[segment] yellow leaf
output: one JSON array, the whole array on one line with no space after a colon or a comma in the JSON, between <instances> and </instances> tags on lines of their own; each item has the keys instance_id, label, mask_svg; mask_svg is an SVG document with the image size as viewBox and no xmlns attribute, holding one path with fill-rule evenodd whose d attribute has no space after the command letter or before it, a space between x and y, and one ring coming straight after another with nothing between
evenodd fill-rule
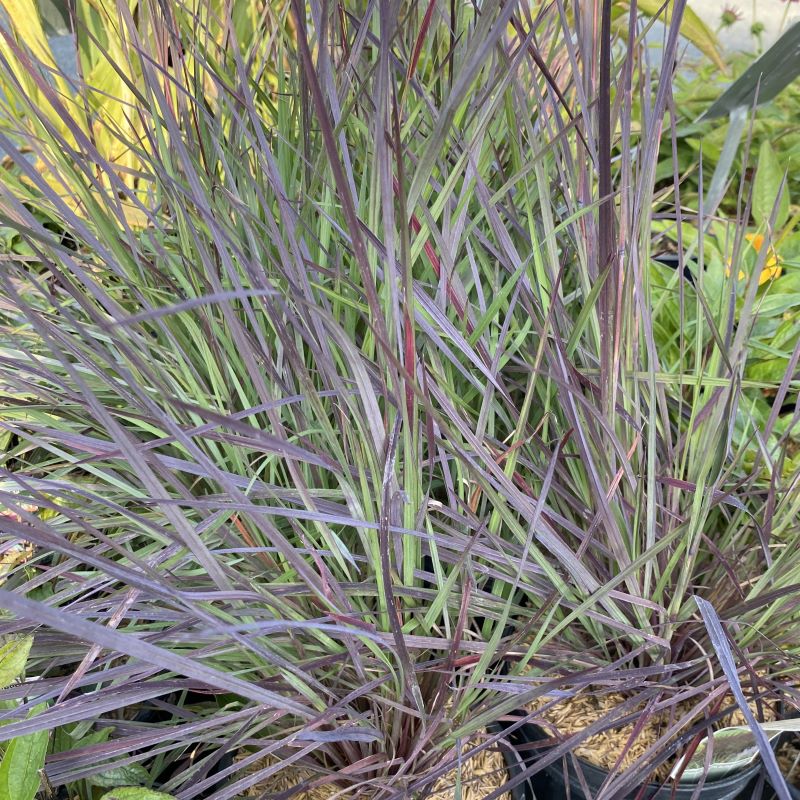
<instances>
[{"instance_id":1,"label":"yellow leaf","mask_svg":"<svg viewBox=\"0 0 800 800\"><path fill-rule=\"evenodd\" d=\"M66 101L72 94L57 65L43 28L36 0L0 0L0 6L11 21L10 29L20 47L28 50L44 66L52 71L47 77L47 81L52 84L62 101ZM20 60L4 37L0 37L0 53L8 63L10 71L20 86L0 75L0 81L7 97L13 100L20 96L44 112L48 119L72 145L74 138L63 118L36 83L28 66ZM31 116L23 107L19 120L28 129L33 128L33 136L39 139L39 133ZM82 113L74 114L74 121L82 125Z\"/></svg>"},{"instance_id":2,"label":"yellow leaf","mask_svg":"<svg viewBox=\"0 0 800 800\"><path fill-rule=\"evenodd\" d=\"M24 541L20 541L0 554L0 585L4 582L7 575L9 575L15 567L28 561L33 556L34 548L31 543Z\"/></svg>"},{"instance_id":3,"label":"yellow leaf","mask_svg":"<svg viewBox=\"0 0 800 800\"><path fill-rule=\"evenodd\" d=\"M78 192L73 190L66 191L63 182L40 161L36 165L38 170L43 176L46 182L59 194L61 201L77 214L83 217L87 216L85 204ZM149 221L147 216L140 208L124 198L119 198L118 201L126 222L131 228L142 228L147 226ZM109 206L109 197L102 197L98 188L92 188L88 190L93 200L105 208ZM25 183L30 184L27 180L23 179Z\"/></svg>"},{"instance_id":4,"label":"yellow leaf","mask_svg":"<svg viewBox=\"0 0 800 800\"><path fill-rule=\"evenodd\" d=\"M759 276L758 285L760 286L780 276L782 271L780 258L771 244L770 244L765 264ZM752 247L756 253L760 253L765 240L763 235L756 233L750 233L745 235L745 239ZM740 270L738 274L738 280L741 281L745 280L746 276L745 272ZM730 261L725 271L726 278L731 276Z\"/></svg>"},{"instance_id":5,"label":"yellow leaf","mask_svg":"<svg viewBox=\"0 0 800 800\"><path fill-rule=\"evenodd\" d=\"M37 59L50 68L57 70L57 66L42 26L37 6L33 0L2 0L2 4L12 23L13 30L17 35L18 39L29 49Z\"/></svg>"}]
</instances>

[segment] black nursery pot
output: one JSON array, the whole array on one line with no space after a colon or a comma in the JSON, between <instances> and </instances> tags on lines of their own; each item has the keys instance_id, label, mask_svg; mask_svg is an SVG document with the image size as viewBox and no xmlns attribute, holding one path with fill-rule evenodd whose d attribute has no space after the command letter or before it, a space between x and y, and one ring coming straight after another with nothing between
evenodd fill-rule
<instances>
[{"instance_id":1,"label":"black nursery pot","mask_svg":"<svg viewBox=\"0 0 800 800\"><path fill-rule=\"evenodd\" d=\"M572 759L560 759L533 776L532 785L537 800L588 800ZM699 800L751 800L753 787L757 780L761 769L760 762L755 765L729 776L715 780L707 780L698 794ZM642 795L640 787L614 800L635 800L640 796L645 800L691 800L697 788L697 782L679 782L675 787L671 782L664 785L652 783L646 785ZM589 797L594 798L608 777L608 771L590 764L582 759L577 758L584 781L591 793ZM527 724L521 729L529 744L540 742L549 738L543 730L532 724ZM527 748L531 765L546 750ZM566 762L567 771L563 770Z\"/></svg>"},{"instance_id":2,"label":"black nursery pot","mask_svg":"<svg viewBox=\"0 0 800 800\"><path fill-rule=\"evenodd\" d=\"M170 764L156 777L154 788L158 789L191 766L188 757L184 757ZM135 721L148 723L165 722L171 719L171 715L162 709L149 708L141 711L134 717ZM232 765L238 751L227 751L218 758L209 768L205 777L211 777L216 775ZM197 796L198 800L204 800L230 783L231 779L227 777L215 782ZM188 703L201 702L209 698L205 693L189 691L186 699ZM200 758L209 754L209 750L202 750L194 756ZM174 700L178 693L166 697L170 700Z\"/></svg>"},{"instance_id":3,"label":"black nursery pot","mask_svg":"<svg viewBox=\"0 0 800 800\"><path fill-rule=\"evenodd\" d=\"M185 758L170 764L168 768L156 778L156 788L162 787L170 780L180 774L191 766L190 761ZM236 752L228 751L219 758L208 771L206 777L212 777L233 765ZM225 777L211 784L206 789L196 796L200 800L211 797L214 793L226 787L231 781L231 777ZM199 755L202 756L209 755L206 751Z\"/></svg>"},{"instance_id":4,"label":"black nursery pot","mask_svg":"<svg viewBox=\"0 0 800 800\"><path fill-rule=\"evenodd\" d=\"M503 754L509 778L512 779L520 774L529 764L530 755L525 748L528 742L525 728L529 726L524 725L511 732L498 743ZM533 780L529 778L510 789L511 800L547 800L547 796L541 794L537 796L534 792ZM497 723L488 727L488 732L494 734L507 728L509 724Z\"/></svg>"},{"instance_id":5,"label":"black nursery pot","mask_svg":"<svg viewBox=\"0 0 800 800\"><path fill-rule=\"evenodd\" d=\"M793 785L787 783L790 797L794 800L800 800L800 789ZM769 789L764 796L766 800L774 800L778 797L770 785ZM789 740L792 734L788 733L781 736L778 742L778 746ZM791 717L795 717L795 715L791 715Z\"/></svg>"}]
</instances>

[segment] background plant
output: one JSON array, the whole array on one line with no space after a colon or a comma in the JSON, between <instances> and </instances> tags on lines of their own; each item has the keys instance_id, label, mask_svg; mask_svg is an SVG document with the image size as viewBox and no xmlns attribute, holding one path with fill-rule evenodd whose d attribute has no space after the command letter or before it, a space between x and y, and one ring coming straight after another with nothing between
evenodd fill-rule
<instances>
[{"instance_id":1,"label":"background plant","mask_svg":"<svg viewBox=\"0 0 800 800\"><path fill-rule=\"evenodd\" d=\"M754 59L751 53L731 53L729 57L731 74L720 73L712 64L698 62L677 73L674 90L674 108L671 119L676 147L673 152L671 141L664 140L656 177L667 197L672 198L675 173L680 177L681 195L685 202L694 202L698 192L698 183L702 174L708 179L717 165L728 131L728 121L724 118L700 119L731 81L741 76ZM797 165L800 154L800 132L795 113L800 97L800 86L795 79L768 103L758 106L748 124L743 146L738 149L731 175L731 186L736 187L744 181L750 182L754 176L760 149L764 142L769 143L787 176L787 195L795 198L800 197L800 186L797 181ZM737 215L739 193L732 188L723 199L722 210L733 217Z\"/></svg>"},{"instance_id":2,"label":"background plant","mask_svg":"<svg viewBox=\"0 0 800 800\"><path fill-rule=\"evenodd\" d=\"M91 215L91 206L63 181L63 163L89 155L82 142L88 138L101 159L94 163L96 185L92 191L114 191L114 182L121 182L141 199L148 197L153 188L148 179L147 163L139 155L151 147L146 130L149 99L145 74L149 69L151 81L158 74L162 92L170 104L178 102L173 76L182 71L181 81L202 75L190 49L176 53L169 29L182 30L182 35L202 38L205 58L216 64L231 40L239 42L259 66L268 85L275 89L282 60L279 43L292 36L287 3L270 3L260 10L253 3L198 2L157 9L153 4L137 1L119 4L82 0L60 9L75 40L75 70L58 63L46 32L54 9L35 0L4 0L2 7L8 21L0 39L0 57L4 63L0 87L12 99L20 89L40 111L32 116L26 103L7 103L4 131L30 153L36 167L79 215ZM198 98L214 109L216 92L215 82L201 80L191 85ZM121 199L128 223L138 227L148 223L135 202ZM66 150L48 150L53 141L44 128L54 128ZM153 41L144 64L137 42L141 39ZM274 99L267 91L268 105L266 117ZM105 174L108 167L113 168L113 177Z\"/></svg>"}]
</instances>

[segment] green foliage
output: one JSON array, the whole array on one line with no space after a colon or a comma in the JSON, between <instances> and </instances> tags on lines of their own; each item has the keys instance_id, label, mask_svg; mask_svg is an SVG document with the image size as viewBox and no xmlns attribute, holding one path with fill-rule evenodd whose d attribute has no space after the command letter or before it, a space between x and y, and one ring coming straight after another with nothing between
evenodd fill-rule
<instances>
[{"instance_id":1,"label":"green foliage","mask_svg":"<svg viewBox=\"0 0 800 800\"><path fill-rule=\"evenodd\" d=\"M797 56L800 45L800 24L794 22L785 28L777 40L742 72L725 90L705 112L706 117L726 116L738 108L751 108L756 104L768 103L800 76L800 63ZM754 35L760 35L755 28Z\"/></svg>"},{"instance_id":2,"label":"green foliage","mask_svg":"<svg viewBox=\"0 0 800 800\"><path fill-rule=\"evenodd\" d=\"M17 736L8 741L0 743L0 800L34 800L41 783L40 772L43 768L48 746L49 733L46 729L25 735ZM33 636L13 638L0 647L0 688L5 688L23 675L33 642ZM13 701L3 701L1 706L4 711L11 710L18 705ZM31 711L29 716L33 716L45 709L47 704L42 704ZM8 722L4 719L0 725Z\"/></svg>"},{"instance_id":3,"label":"green foliage","mask_svg":"<svg viewBox=\"0 0 800 800\"><path fill-rule=\"evenodd\" d=\"M4 688L10 685L24 674L25 668L30 650L33 644L33 636L16 637L11 639L0 646L0 688Z\"/></svg>"},{"instance_id":4,"label":"green foliage","mask_svg":"<svg viewBox=\"0 0 800 800\"><path fill-rule=\"evenodd\" d=\"M674 85L676 120L666 119L670 134L664 138L656 176L663 188L671 187L674 170L680 176L681 201L696 205L698 195L699 163L702 154L703 175L708 179L718 162L728 129L727 118L698 120L718 96L727 79L716 68L703 64L695 64L689 69L680 70L676 75ZM800 198L800 125L795 112L800 104L800 82L796 81L787 86L770 102L759 107L745 128L744 146L739 148L727 192L723 200L722 209L728 216L735 217L737 213L738 193L737 188L745 180L745 187L760 165L760 151L765 142L769 144L775 162L787 176L787 192L795 198ZM740 75L752 61L752 55L735 54L730 58L734 75ZM677 157L673 160L673 138Z\"/></svg>"},{"instance_id":5,"label":"green foliage","mask_svg":"<svg viewBox=\"0 0 800 800\"><path fill-rule=\"evenodd\" d=\"M174 800L173 796L148 789L137 787L127 786L105 793L100 800Z\"/></svg>"},{"instance_id":6,"label":"green foliage","mask_svg":"<svg viewBox=\"0 0 800 800\"><path fill-rule=\"evenodd\" d=\"M0 764L0 800L34 800L41 784L40 772L43 768L48 745L49 733L46 729L30 734L16 737L6 745Z\"/></svg>"},{"instance_id":7,"label":"green foliage","mask_svg":"<svg viewBox=\"0 0 800 800\"><path fill-rule=\"evenodd\" d=\"M96 787L117 787L132 784L150 784L150 774L137 769L137 765L127 765L127 766L99 772L84 780L67 782L66 788L71 797L96 797ZM84 723L60 725L55 729L51 745L51 752L55 754L68 753L74 750L82 750L107 742L115 730L110 726L105 726L97 730L91 730L92 723ZM114 771L121 780L113 782L115 776L111 775L112 781L104 784L103 777ZM117 769L122 770L117 774Z\"/></svg>"},{"instance_id":8,"label":"green foliage","mask_svg":"<svg viewBox=\"0 0 800 800\"><path fill-rule=\"evenodd\" d=\"M768 226L773 229L782 229L788 220L790 211L790 199L788 190L785 186L786 170L781 166L769 141L765 139L760 146L753 191L752 212L756 223L764 228Z\"/></svg>"},{"instance_id":9,"label":"green foliage","mask_svg":"<svg viewBox=\"0 0 800 800\"><path fill-rule=\"evenodd\" d=\"M112 768L92 776L91 783L96 786L108 788L131 787L150 782L150 776L148 770L137 764L132 764L124 766ZM85 746L85 742L81 741L81 745Z\"/></svg>"}]
</instances>

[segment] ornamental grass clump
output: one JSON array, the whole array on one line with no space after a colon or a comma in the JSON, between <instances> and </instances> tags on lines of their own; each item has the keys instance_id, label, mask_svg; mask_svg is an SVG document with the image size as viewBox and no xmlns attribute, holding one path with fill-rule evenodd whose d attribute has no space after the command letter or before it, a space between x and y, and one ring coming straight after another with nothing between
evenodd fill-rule
<instances>
[{"instance_id":1,"label":"ornamental grass clump","mask_svg":"<svg viewBox=\"0 0 800 800\"><path fill-rule=\"evenodd\" d=\"M650 251L655 167L670 108L671 73L654 76L636 17L583 16L564 6L359 4L293 4L291 24L244 41L229 14L219 13L226 46L200 34L208 17L193 4L151 8L147 20L162 33L155 42L122 7L116 18L142 68L134 88L142 141L126 138L137 164L132 186L82 127L35 52L24 58L48 104L44 108L7 69L0 128L11 161L0 184L0 216L13 234L3 260L0 314L0 426L7 443L0 465L3 546L34 549L4 575L0 634L34 633L27 683L1 691L0 699L26 699L5 715L4 736L54 729L45 775L51 785L86 794L121 772L180 797L222 800L277 784L347 794L425 797L452 776L457 788L498 747L510 753L500 721L514 729L546 708L599 682L626 700L558 748L497 785L488 797L499 797L585 739L638 714L667 714L670 727L606 785L603 797L619 797L730 710L730 691L746 683L741 705L797 696L797 481L776 470L770 425L751 425L740 378L758 308L711 307L680 283L674 289L712 338L678 336L677 357L667 362L654 320ZM760 448L747 464L731 444L732 426L743 423ZM678 51L680 8L667 25L663 64L673 64ZM780 406L796 395L797 347L788 376L773 387ZM706 225L675 202L676 228Z\"/></svg>"},{"instance_id":2,"label":"ornamental grass clump","mask_svg":"<svg viewBox=\"0 0 800 800\"><path fill-rule=\"evenodd\" d=\"M240 41L229 18L224 51L198 34L189 5L178 14L152 7L145 21L162 35L154 41L121 6L116 17L142 69L134 84L142 141L125 138L137 166L134 186L73 116L80 99L49 80L53 67L26 51L24 60L43 96L31 96L11 68L5 75L1 141L12 159L4 174L0 212L12 233L4 266L0 364L6 449L0 468L4 546L32 549L4 575L2 635L34 632L28 683L5 690L4 697L25 700L4 716L8 738L35 730L55 730L44 774L50 786L85 795L118 779L153 785L182 797L226 798L262 785L276 770L310 770L338 790L426 792L446 778L460 784L476 772L464 764L497 751L502 734L492 725L519 704L496 682L512 632L523 626L520 587L529 581L525 535L505 536L497 521L486 524L481 488L490 478L514 492L500 465L501 432L519 418L495 340L504 326L505 302L473 302L450 261L473 262L482 295L505 274L493 261L484 213L498 214L492 201L473 199L477 162L494 177L489 126L510 122L492 115L513 96L504 35L513 9L459 9L454 68L438 69L451 44L411 11L401 27L390 12L319 18L295 8L297 37L277 34L277 91L264 85L265 53ZM449 122L457 118L471 139L443 197L466 204L436 208L432 188L454 154ZM427 161L424 181L411 168ZM396 56L414 53L399 72ZM500 92L487 115L486 96Z\"/></svg>"},{"instance_id":3,"label":"ornamental grass clump","mask_svg":"<svg viewBox=\"0 0 800 800\"><path fill-rule=\"evenodd\" d=\"M541 720L569 720L555 749L539 766L577 748L590 760L591 741L607 740L611 731L628 731L618 752L593 759L611 769L599 797L624 797L654 775L672 773L673 756L690 752L715 728L730 724L735 712L757 731L756 720L792 712L798 700L797 518L799 497L796 471L788 469L799 418L797 369L800 347L796 336L779 352L786 360L787 371L763 381L746 380L752 335L765 336L773 303L772 286L761 279L771 253L764 247L742 284L730 283L720 292L711 264L704 264L704 238L720 228L704 215L702 200L694 210L682 206L678 177L668 191L654 195L651 182L662 123L673 120L666 74L662 75L643 121L635 117L635 92L612 105L610 122L601 96L596 108L599 153L604 153L602 131L616 131L604 186L598 201L598 247L606 240L606 273L596 282L587 261L585 282L592 307L582 309L584 328L573 329L568 339L572 384L563 381L549 424L562 412L570 443L561 454L572 480L549 483L548 503L576 525L583 523L577 535L549 546L576 594L574 602L561 591L549 594L548 625L540 628L529 655L554 642L571 641L573 650L560 665L532 671L524 659L518 663L519 686L543 685L548 693L530 706ZM746 243L753 217L767 230L786 224L785 181L772 164L755 166L755 182L738 187L742 201L739 218L728 221L729 236ZM652 234L669 226L672 241L697 257L692 280L679 268L662 284L664 269L648 259ZM609 45L609 65L619 52L617 80L647 66L634 49L620 52ZM574 711L599 691L601 709L610 695L619 701L581 726ZM765 735L758 734L759 750L774 783L782 784ZM657 204L660 219L656 225L650 210ZM664 63L671 62L668 35ZM591 320L600 334L591 341ZM613 299L604 309L605 292Z\"/></svg>"}]
</instances>

